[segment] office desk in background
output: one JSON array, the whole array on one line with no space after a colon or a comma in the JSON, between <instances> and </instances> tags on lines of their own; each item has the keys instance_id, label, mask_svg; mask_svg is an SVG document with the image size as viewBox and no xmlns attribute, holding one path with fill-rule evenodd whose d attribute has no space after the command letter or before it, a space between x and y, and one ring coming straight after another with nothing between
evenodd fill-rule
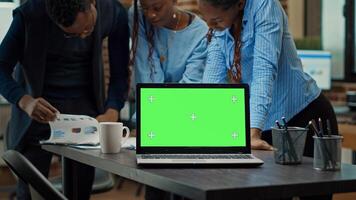
<instances>
[{"instance_id":1,"label":"office desk in background","mask_svg":"<svg viewBox=\"0 0 356 200\"><path fill-rule=\"evenodd\" d=\"M342 147L346 149L352 150L352 157L351 162L356 165L356 117L356 113L354 112L347 111L346 113L337 113L338 125L339 130L339 134L343 135L344 138L342 143ZM352 193L334 195L334 200L355 200L356 198L356 192Z\"/></svg>"},{"instance_id":2,"label":"office desk in background","mask_svg":"<svg viewBox=\"0 0 356 200\"><path fill-rule=\"evenodd\" d=\"M352 162L354 165L356 162L356 125L352 124L339 123L338 128L339 128L339 132L344 138L342 143L342 147L353 151ZM356 198L356 193L349 193L345 194L341 194L335 195L334 196L333 200L355 200Z\"/></svg>"},{"instance_id":3,"label":"office desk in background","mask_svg":"<svg viewBox=\"0 0 356 200\"><path fill-rule=\"evenodd\" d=\"M344 139L342 145L343 148L349 149L353 151L354 156L352 163L356 165L356 159L355 155L356 147L356 112L354 111L350 111L348 107L339 107L339 109L335 110L339 110L342 108L343 112L336 112L337 114L337 119L338 123L339 133L340 134L344 136Z\"/></svg>"},{"instance_id":4,"label":"office desk in background","mask_svg":"<svg viewBox=\"0 0 356 200\"><path fill-rule=\"evenodd\" d=\"M273 152L261 151L254 151L254 154L265 161L265 164L257 168L210 168L204 169L198 168L194 169L190 168L172 169L155 169L141 168L136 165L135 151L125 150L118 154L103 154L98 150L81 150L63 146L47 145L43 145L43 149L63 157L64 173L64 194L71 199L75 192L71 186L75 172L70 166L73 160L105 170L123 177L129 179L186 197L193 199L209 200L261 198L261 199L272 198L283 198L302 195L319 195L331 193L351 192L356 190L356 166L348 164L342 164L342 170L337 172L323 172L317 171L312 168L312 159L304 157L303 164L299 165L279 165L274 163L273 156Z\"/></svg>"},{"instance_id":5,"label":"office desk in background","mask_svg":"<svg viewBox=\"0 0 356 200\"><path fill-rule=\"evenodd\" d=\"M355 151L356 151L356 125L350 124L340 124L338 125L340 134L344 136L344 139L342 144L343 148L347 148L352 150Z\"/></svg>"}]
</instances>

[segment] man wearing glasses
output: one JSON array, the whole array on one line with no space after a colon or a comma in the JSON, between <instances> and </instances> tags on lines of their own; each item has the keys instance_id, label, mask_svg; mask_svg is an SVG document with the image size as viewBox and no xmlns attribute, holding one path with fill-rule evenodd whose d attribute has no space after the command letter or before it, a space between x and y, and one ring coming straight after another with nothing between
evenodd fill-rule
<instances>
[{"instance_id":1,"label":"man wearing glasses","mask_svg":"<svg viewBox=\"0 0 356 200\"><path fill-rule=\"evenodd\" d=\"M13 20L10 28L0 46L0 92L12 105L12 114L7 133L7 142L8 148L18 150L34 164L47 177L52 156L50 153L43 151L39 145L39 141L48 138L50 130L48 122L54 120L57 113L76 114L82 114L96 117L98 121L119 121L119 113L127 96L129 80L128 60L129 56L129 33L126 11L117 0L102 0L98 1L90 0L29 0L14 11ZM78 169L78 199L89 199L94 173L94 168L76 162ZM108 36L110 64L110 81L106 100L105 98L104 79L102 57L102 41ZM20 181L17 191L17 199L31 199L27 186Z\"/></svg>"}]
</instances>

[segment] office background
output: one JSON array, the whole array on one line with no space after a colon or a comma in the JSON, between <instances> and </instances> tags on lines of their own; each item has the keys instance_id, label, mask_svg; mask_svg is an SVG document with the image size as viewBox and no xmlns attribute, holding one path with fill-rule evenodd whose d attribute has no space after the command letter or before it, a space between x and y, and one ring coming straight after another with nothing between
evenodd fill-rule
<instances>
[{"instance_id":1,"label":"office background","mask_svg":"<svg viewBox=\"0 0 356 200\"><path fill-rule=\"evenodd\" d=\"M342 126L340 130L349 133L351 129L356 128L356 114L350 111L348 107L347 91L356 91L356 80L355 35L355 0L280 0L289 18L290 28L295 40L298 50L308 50L325 51L330 53L332 57L329 66L325 66L327 70L330 70L330 75L321 78L331 81L331 86L323 91L332 102L338 112L339 124ZM106 194L93 195L93 199L109 199L113 196L114 197L119 193L124 195L123 199L143 199L140 185L136 183L128 181L122 182L118 181L124 185L117 184L120 190L113 190ZM1 41L11 21L11 9L21 4L20 0L0 0L0 41ZM15 181L7 168L0 161L0 199L9 195L8 190L1 189L12 185ZM0 155L3 149L2 137L8 120L11 113L8 105L5 100L0 97ZM134 103L134 93L132 93L124 109L121 113L121 119L130 124L130 118L133 111ZM356 136L354 141L351 139L347 140L343 152L343 162L352 162L354 157L351 148L356 145ZM178 0L180 8L197 12L197 4L196 0ZM106 42L103 47L103 54L107 81L109 77L107 45ZM336 195L335 199L356 199L356 195ZM54 161L52 171L52 175L58 175L59 171L58 161ZM120 0L128 8L131 4L131 0Z\"/></svg>"}]
</instances>

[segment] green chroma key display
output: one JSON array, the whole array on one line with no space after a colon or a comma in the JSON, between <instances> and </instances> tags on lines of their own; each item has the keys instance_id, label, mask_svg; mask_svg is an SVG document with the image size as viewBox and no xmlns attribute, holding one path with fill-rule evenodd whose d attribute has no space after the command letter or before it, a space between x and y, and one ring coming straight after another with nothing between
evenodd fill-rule
<instances>
[{"instance_id":1,"label":"green chroma key display","mask_svg":"<svg viewBox=\"0 0 356 200\"><path fill-rule=\"evenodd\" d=\"M141 146L146 147L242 147L246 146L246 126L244 88L141 88Z\"/></svg>"}]
</instances>

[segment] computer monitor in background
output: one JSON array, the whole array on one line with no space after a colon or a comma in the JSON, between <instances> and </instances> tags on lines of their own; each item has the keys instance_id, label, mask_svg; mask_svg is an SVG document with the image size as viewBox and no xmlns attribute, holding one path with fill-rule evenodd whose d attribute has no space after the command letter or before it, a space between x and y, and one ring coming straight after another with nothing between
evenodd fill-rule
<instances>
[{"instance_id":1,"label":"computer monitor in background","mask_svg":"<svg viewBox=\"0 0 356 200\"><path fill-rule=\"evenodd\" d=\"M305 50L301 50L297 52L302 62L303 68L303 70L311 76L316 82L318 86L319 87L324 90L329 90L331 87L331 61L332 57L331 53L326 51Z\"/></svg>"}]
</instances>

